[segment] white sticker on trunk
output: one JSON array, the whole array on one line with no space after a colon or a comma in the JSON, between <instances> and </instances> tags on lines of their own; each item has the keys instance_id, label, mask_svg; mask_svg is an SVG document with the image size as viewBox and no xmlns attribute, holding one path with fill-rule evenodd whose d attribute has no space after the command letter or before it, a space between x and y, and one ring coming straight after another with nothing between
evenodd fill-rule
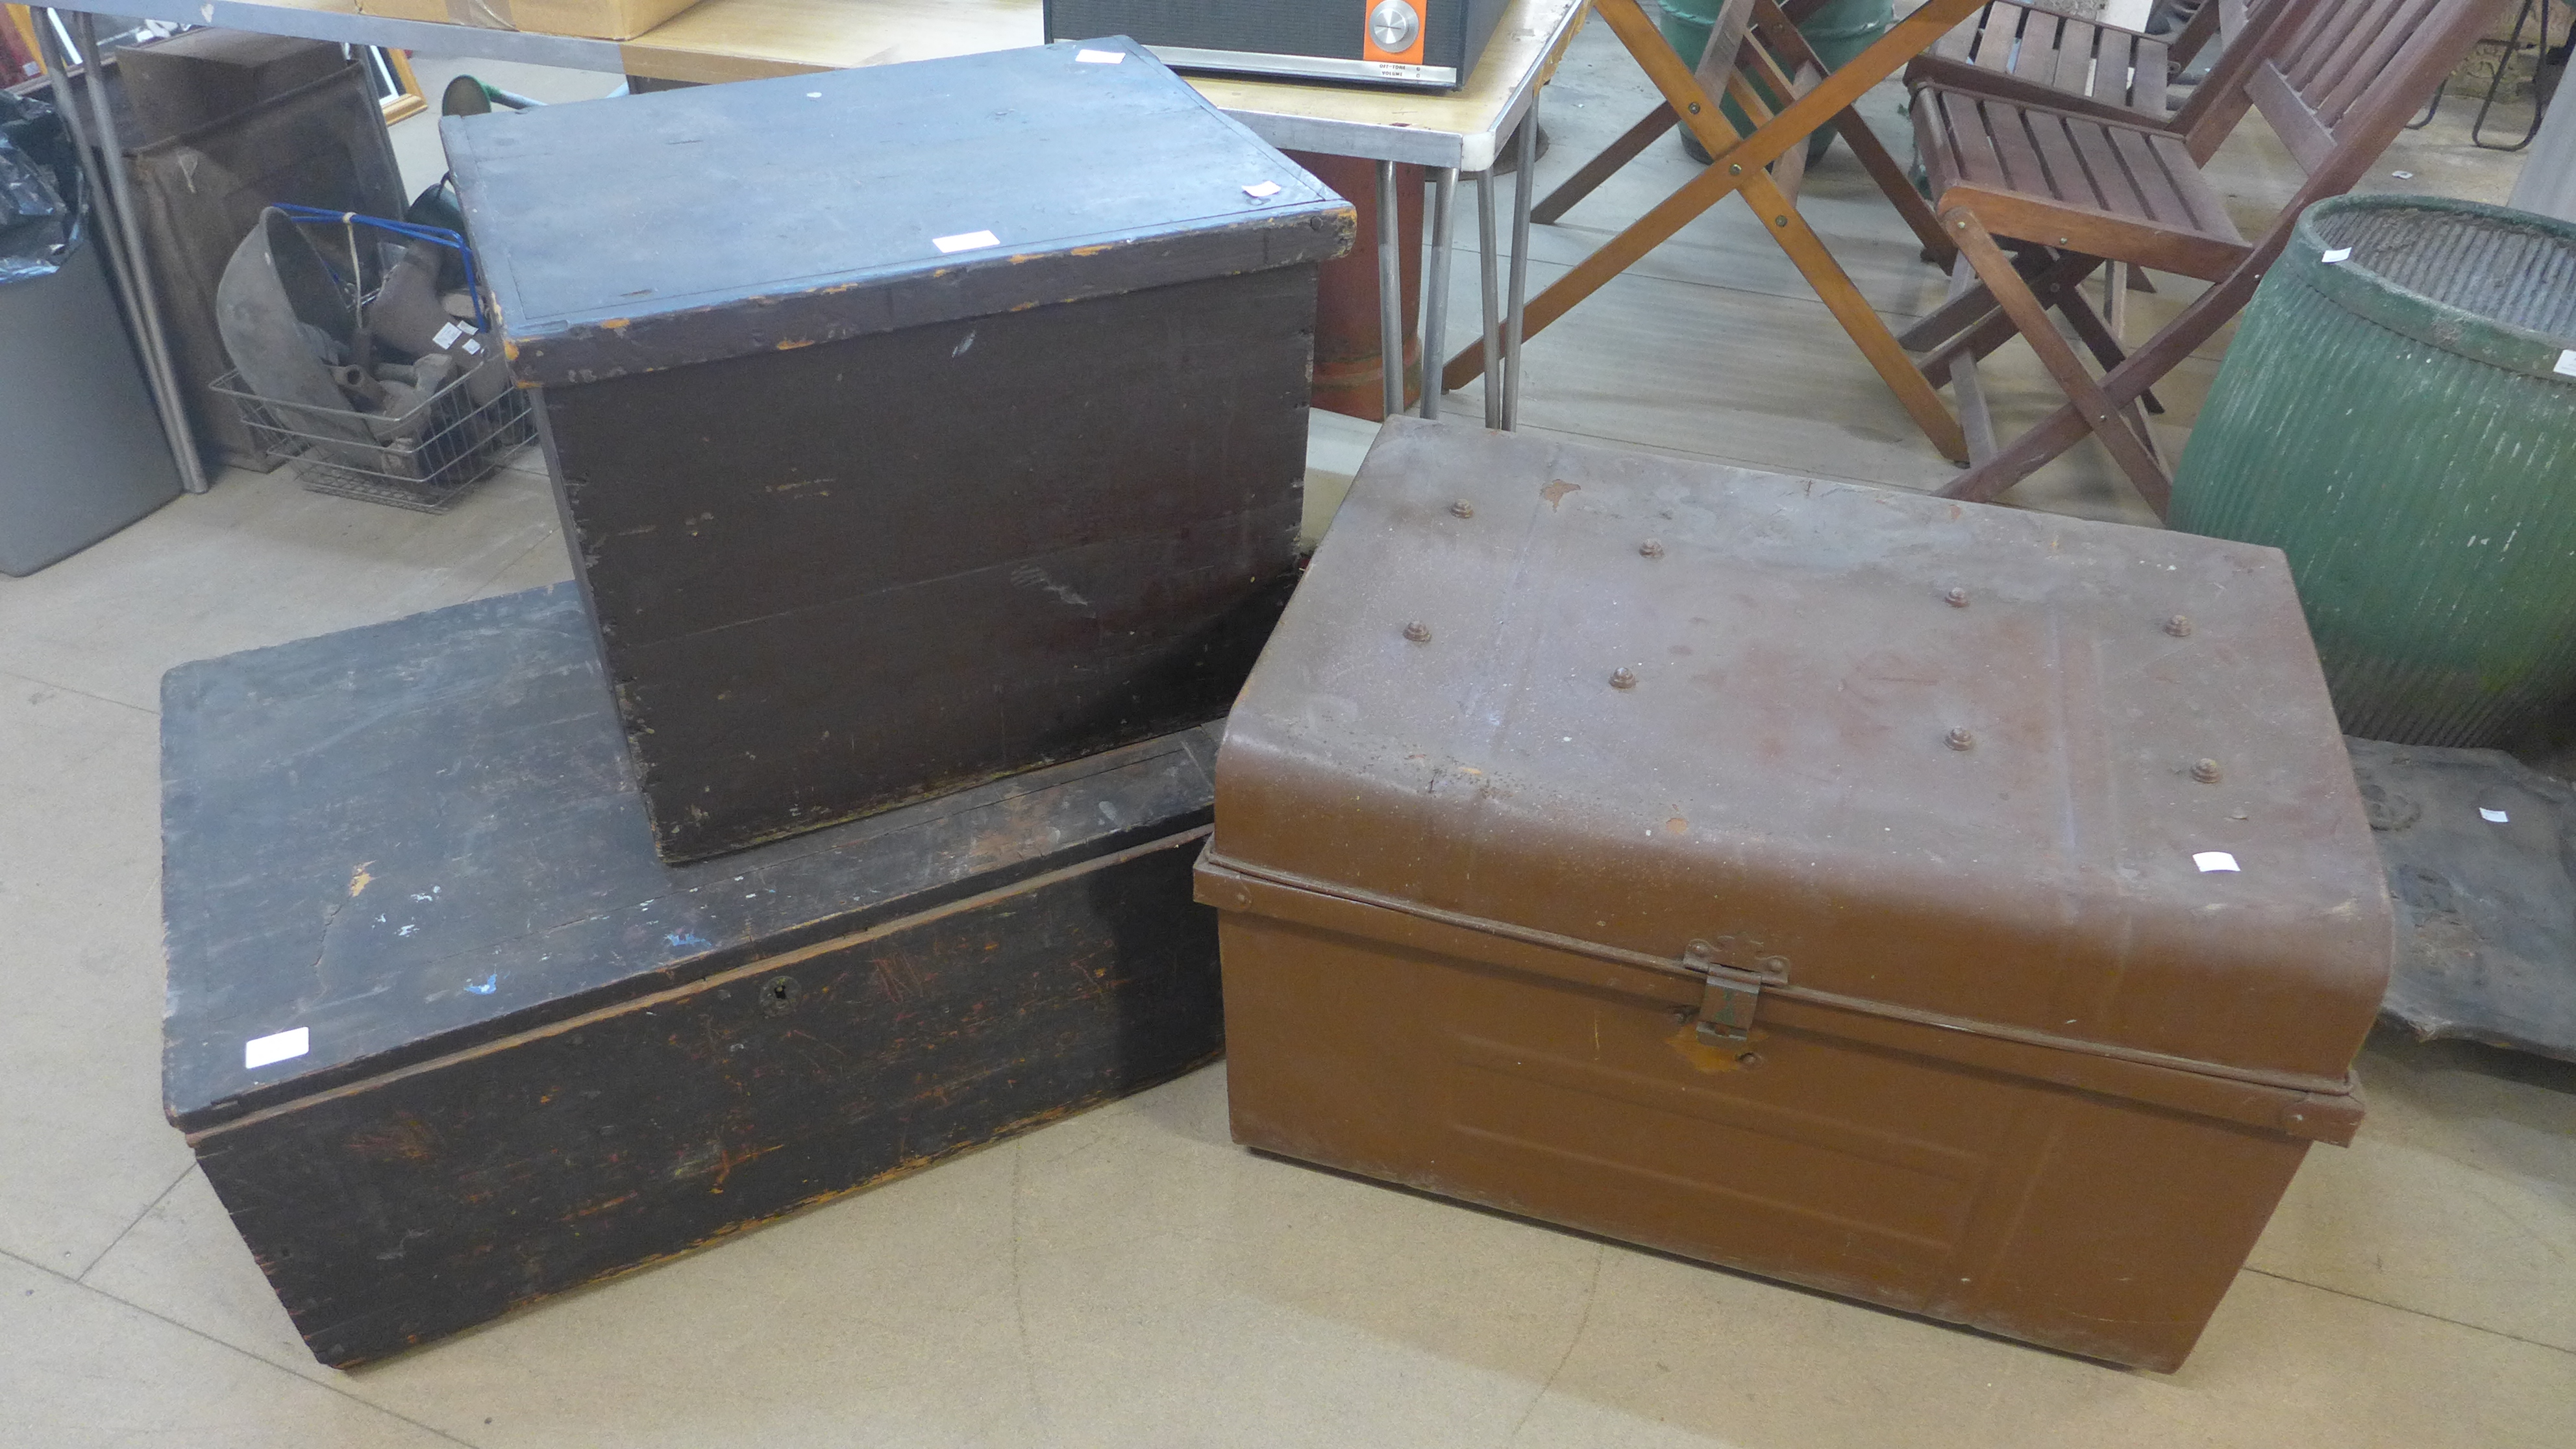
<instances>
[{"instance_id":1,"label":"white sticker on trunk","mask_svg":"<svg viewBox=\"0 0 2576 1449\"><path fill-rule=\"evenodd\" d=\"M2553 371L2562 375L2576 377L2576 349L2568 349L2561 352L2553 367Z\"/></svg>"},{"instance_id":2,"label":"white sticker on trunk","mask_svg":"<svg viewBox=\"0 0 2576 1449\"><path fill-rule=\"evenodd\" d=\"M2484 820L2494 823L2509 823L2509 815L2508 811L2480 807L2479 812Z\"/></svg>"},{"instance_id":3,"label":"white sticker on trunk","mask_svg":"<svg viewBox=\"0 0 2576 1449\"><path fill-rule=\"evenodd\" d=\"M1256 199L1265 199L1279 194L1282 189L1276 182L1265 181L1254 185L1249 185L1241 188L1247 195Z\"/></svg>"},{"instance_id":4,"label":"white sticker on trunk","mask_svg":"<svg viewBox=\"0 0 2576 1449\"><path fill-rule=\"evenodd\" d=\"M2198 852L2192 857L2199 870L2205 873L2218 872L2237 872L2241 869L2232 853L2220 851Z\"/></svg>"},{"instance_id":5,"label":"white sticker on trunk","mask_svg":"<svg viewBox=\"0 0 2576 1449\"><path fill-rule=\"evenodd\" d=\"M450 321L434 335L433 340L435 346L442 349L452 346L460 337L465 335L468 330L455 321Z\"/></svg>"},{"instance_id":6,"label":"white sticker on trunk","mask_svg":"<svg viewBox=\"0 0 2576 1449\"><path fill-rule=\"evenodd\" d=\"M310 1045L309 1028L299 1027L246 1041L244 1049L245 1069L254 1069L307 1054Z\"/></svg>"},{"instance_id":7,"label":"white sticker on trunk","mask_svg":"<svg viewBox=\"0 0 2576 1449\"><path fill-rule=\"evenodd\" d=\"M2340 263L2350 258L2353 252L2353 248L2347 247L2329 249L2322 254L2321 259L2323 264L2331 265Z\"/></svg>"},{"instance_id":8,"label":"white sticker on trunk","mask_svg":"<svg viewBox=\"0 0 2576 1449\"><path fill-rule=\"evenodd\" d=\"M998 246L1000 241L989 229L973 232L933 238L933 245L944 254Z\"/></svg>"}]
</instances>

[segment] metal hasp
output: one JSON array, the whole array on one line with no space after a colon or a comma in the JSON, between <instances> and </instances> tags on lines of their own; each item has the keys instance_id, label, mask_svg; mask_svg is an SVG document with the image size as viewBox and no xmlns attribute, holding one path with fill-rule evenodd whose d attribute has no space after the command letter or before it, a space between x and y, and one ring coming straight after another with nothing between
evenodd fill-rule
<instances>
[{"instance_id":1,"label":"metal hasp","mask_svg":"<svg viewBox=\"0 0 2576 1449\"><path fill-rule=\"evenodd\" d=\"M1705 977L1704 991L1695 1024L1697 1038L1711 1045L1747 1043L1759 1005L1761 978L1723 966L1712 960L1710 943L1694 939L1684 951L1682 966Z\"/></svg>"}]
</instances>

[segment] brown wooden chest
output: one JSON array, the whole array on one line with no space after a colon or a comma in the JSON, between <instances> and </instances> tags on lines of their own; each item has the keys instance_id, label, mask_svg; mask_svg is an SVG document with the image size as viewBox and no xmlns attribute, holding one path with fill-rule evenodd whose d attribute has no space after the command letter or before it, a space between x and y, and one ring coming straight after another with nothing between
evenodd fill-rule
<instances>
[{"instance_id":1,"label":"brown wooden chest","mask_svg":"<svg viewBox=\"0 0 2576 1449\"><path fill-rule=\"evenodd\" d=\"M1224 712L1295 580L1317 263L1348 246L1351 207L1127 42L1090 42L679 90L446 121L443 134L518 381L538 391L542 435L662 855L692 860L1193 724Z\"/></svg>"},{"instance_id":2,"label":"brown wooden chest","mask_svg":"<svg viewBox=\"0 0 2576 1449\"><path fill-rule=\"evenodd\" d=\"M177 668L164 679L164 890L169 958L164 1103L315 1357L338 1367L379 1358L582 1284L621 1273L1167 1078L1215 1056L1221 1044L1213 913L1190 903L1190 865L1207 832L1215 731L1200 727L969 789L700 865L657 860L577 591L566 584Z\"/></svg>"},{"instance_id":3,"label":"brown wooden chest","mask_svg":"<svg viewBox=\"0 0 2576 1449\"><path fill-rule=\"evenodd\" d=\"M2181 1364L2312 1142L2347 1142L2362 1113L2349 1065L2379 1007L2392 931L2374 848L2282 556L2256 547L1397 419L1381 437L1232 715L1218 766L1216 833L1198 871L1199 899L1219 907L1234 1133L1245 1144L2079 1353L2167 1371Z\"/></svg>"}]
</instances>

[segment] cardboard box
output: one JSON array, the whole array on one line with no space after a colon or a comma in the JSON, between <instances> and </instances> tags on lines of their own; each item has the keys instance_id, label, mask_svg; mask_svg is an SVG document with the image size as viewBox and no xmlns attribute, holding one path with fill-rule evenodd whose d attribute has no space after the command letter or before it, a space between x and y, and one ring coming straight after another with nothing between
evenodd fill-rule
<instances>
[{"instance_id":1,"label":"cardboard box","mask_svg":"<svg viewBox=\"0 0 2576 1449\"><path fill-rule=\"evenodd\" d=\"M370 16L612 40L626 40L641 36L692 5L697 0L355 0L358 12Z\"/></svg>"}]
</instances>

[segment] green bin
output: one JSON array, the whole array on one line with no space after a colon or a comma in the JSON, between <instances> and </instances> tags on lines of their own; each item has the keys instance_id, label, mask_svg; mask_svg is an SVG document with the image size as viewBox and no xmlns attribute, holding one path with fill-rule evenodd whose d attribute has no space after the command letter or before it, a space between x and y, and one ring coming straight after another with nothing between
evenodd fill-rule
<instances>
[{"instance_id":1,"label":"green bin","mask_svg":"<svg viewBox=\"0 0 2576 1449\"><path fill-rule=\"evenodd\" d=\"M2280 547L2288 556L2344 730L2353 735L2419 745L2487 746L2505 743L2576 694L2576 225L2487 205L2432 197L2355 196L2326 200L2307 211L2250 304L2176 470L2170 524L2181 530Z\"/></svg>"},{"instance_id":2,"label":"green bin","mask_svg":"<svg viewBox=\"0 0 2576 1449\"><path fill-rule=\"evenodd\" d=\"M1830 0L1797 26L1828 71L1839 69L1887 32L1893 23L1893 0ZM1687 63L1697 65L1725 0L1658 0L1661 33ZM1809 142L1809 162L1820 160L1830 146L1835 133L1831 127L1819 131ZM1751 129L1747 117L1732 100L1722 101L1721 112L1740 134ZM1766 98L1776 105L1778 100L1762 88Z\"/></svg>"}]
</instances>

